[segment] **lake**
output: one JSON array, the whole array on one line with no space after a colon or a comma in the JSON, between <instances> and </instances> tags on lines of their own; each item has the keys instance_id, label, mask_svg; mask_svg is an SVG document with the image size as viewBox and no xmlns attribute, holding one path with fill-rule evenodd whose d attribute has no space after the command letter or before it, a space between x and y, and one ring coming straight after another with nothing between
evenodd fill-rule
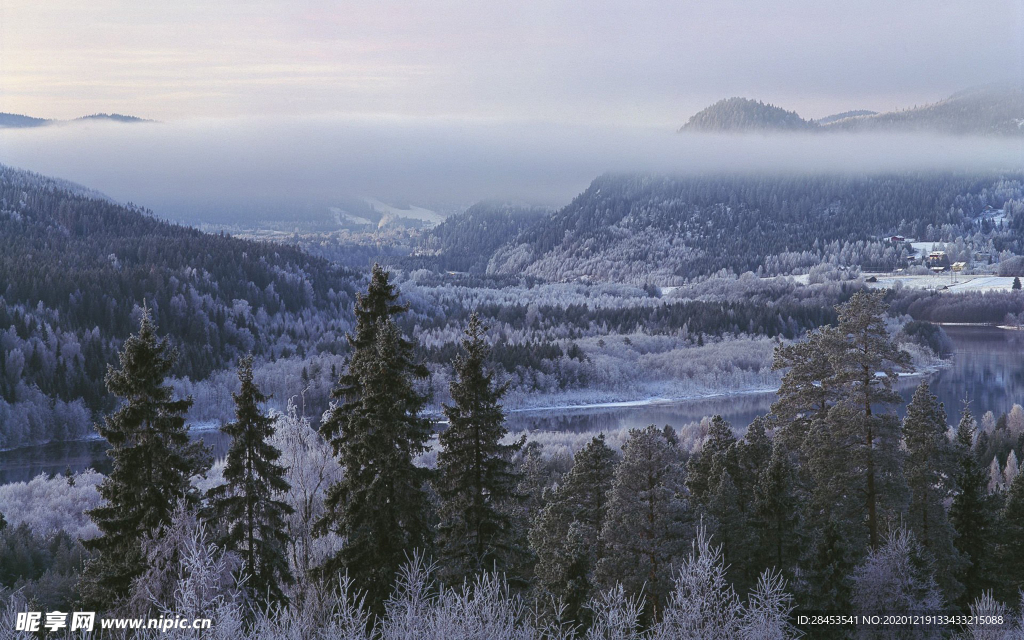
<instances>
[{"instance_id":1,"label":"lake","mask_svg":"<svg viewBox=\"0 0 1024 640\"><path fill-rule=\"evenodd\" d=\"M951 423L956 425L963 400L969 400L976 419L989 410L998 415L1008 411L1014 403L1024 403L1024 333L985 326L946 326L946 331L954 345L953 365L929 376L932 390L945 405ZM773 393L757 393L649 405L566 410L521 411L509 415L509 429L587 432L611 431L655 424L676 426L698 421L705 416L720 414L740 430L757 416L767 412L774 398ZM104 473L109 470L105 441L59 443L0 452L0 484L30 479L39 473L56 474L69 470L76 472L92 467ZM213 447L216 455L224 455L227 448L226 436L217 431L196 434ZM901 393L908 402L920 378L911 378L899 385Z\"/></svg>"}]
</instances>

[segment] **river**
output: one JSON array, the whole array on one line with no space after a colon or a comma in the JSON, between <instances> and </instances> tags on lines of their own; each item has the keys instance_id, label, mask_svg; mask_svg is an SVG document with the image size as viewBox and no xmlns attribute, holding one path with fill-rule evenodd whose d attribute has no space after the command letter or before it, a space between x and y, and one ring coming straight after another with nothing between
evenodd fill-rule
<instances>
[{"instance_id":1,"label":"river","mask_svg":"<svg viewBox=\"0 0 1024 640\"><path fill-rule=\"evenodd\" d=\"M946 326L946 331L954 345L953 364L929 376L932 390L945 405L951 424L956 424L964 398L968 400L976 417L989 410L998 415L1009 410L1014 403L1024 403L1024 333L985 326ZM767 412L774 398L773 393L754 393L649 405L568 410L564 409L516 412L509 416L509 429L587 432L611 431L649 425L680 425L698 421L705 416L720 414L738 428L746 427L755 417ZM109 468L105 441L94 440L29 447L0 453L0 484L27 480L40 473L55 474L69 469L74 473L91 467L105 473ZM217 431L196 434L213 447L215 455L224 455L227 447L226 437ZM919 379L911 378L901 382L900 392L908 402Z\"/></svg>"}]
</instances>

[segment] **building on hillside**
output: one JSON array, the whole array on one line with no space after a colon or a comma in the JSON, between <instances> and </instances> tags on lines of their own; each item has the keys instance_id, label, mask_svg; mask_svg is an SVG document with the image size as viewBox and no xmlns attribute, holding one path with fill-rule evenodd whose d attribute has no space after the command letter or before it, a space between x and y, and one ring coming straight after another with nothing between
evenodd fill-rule
<instances>
[{"instance_id":1,"label":"building on hillside","mask_svg":"<svg viewBox=\"0 0 1024 640\"><path fill-rule=\"evenodd\" d=\"M933 271L940 272L945 271L950 268L951 264L949 259L945 251L933 251L928 254L927 261L927 267Z\"/></svg>"}]
</instances>

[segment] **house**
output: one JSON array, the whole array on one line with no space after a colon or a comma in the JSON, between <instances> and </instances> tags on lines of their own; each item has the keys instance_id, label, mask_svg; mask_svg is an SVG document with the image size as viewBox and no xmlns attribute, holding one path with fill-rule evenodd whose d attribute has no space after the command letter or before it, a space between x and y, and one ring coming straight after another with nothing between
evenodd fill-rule
<instances>
[{"instance_id":1,"label":"house","mask_svg":"<svg viewBox=\"0 0 1024 640\"><path fill-rule=\"evenodd\" d=\"M934 271L946 271L951 265L949 259L945 251L933 251L929 253L926 261L929 268Z\"/></svg>"},{"instance_id":2,"label":"house","mask_svg":"<svg viewBox=\"0 0 1024 640\"><path fill-rule=\"evenodd\" d=\"M906 241L905 237L900 235L893 235L888 238L888 242L892 244L901 244Z\"/></svg>"}]
</instances>

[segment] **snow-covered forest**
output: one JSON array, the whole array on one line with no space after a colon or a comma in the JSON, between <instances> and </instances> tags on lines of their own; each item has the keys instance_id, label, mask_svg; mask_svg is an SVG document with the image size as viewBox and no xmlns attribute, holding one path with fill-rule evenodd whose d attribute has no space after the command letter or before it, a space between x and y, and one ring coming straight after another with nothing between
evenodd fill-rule
<instances>
[{"instance_id":1,"label":"snow-covered forest","mask_svg":"<svg viewBox=\"0 0 1024 640\"><path fill-rule=\"evenodd\" d=\"M884 292L858 291L836 307L834 320L770 350L770 368L782 377L773 412L747 426L741 437L719 416L679 428L655 426L582 438L566 451L506 431L504 400L511 387L499 377L486 321L471 314L447 376L446 427L436 435L425 417L429 372L398 319L413 312L387 272L377 267L355 306L349 358L329 391L332 401L316 425L292 401L284 413L270 409L249 357L240 362L232 385L233 419L222 428L233 440L225 459L213 460L201 444L188 438L187 416L192 402L170 385L175 353L146 309L104 381L119 403L99 430L111 444L112 472L71 474L0 486L0 548L5 622L24 610L94 608L106 616L210 618L214 626L203 637L244 638L769 638L873 636L871 625L808 627L798 616L823 612L895 615L950 612L1001 617L999 625L909 625L916 637L983 637L996 631L1009 639L1024 635L1024 475L1018 470L1024 437L1024 409L974 418L970 406L950 417L922 381L901 422L894 414L896 377L914 370L914 359L896 336L915 336L892 321ZM171 637L192 637L192 630L174 629Z\"/></svg>"}]
</instances>

